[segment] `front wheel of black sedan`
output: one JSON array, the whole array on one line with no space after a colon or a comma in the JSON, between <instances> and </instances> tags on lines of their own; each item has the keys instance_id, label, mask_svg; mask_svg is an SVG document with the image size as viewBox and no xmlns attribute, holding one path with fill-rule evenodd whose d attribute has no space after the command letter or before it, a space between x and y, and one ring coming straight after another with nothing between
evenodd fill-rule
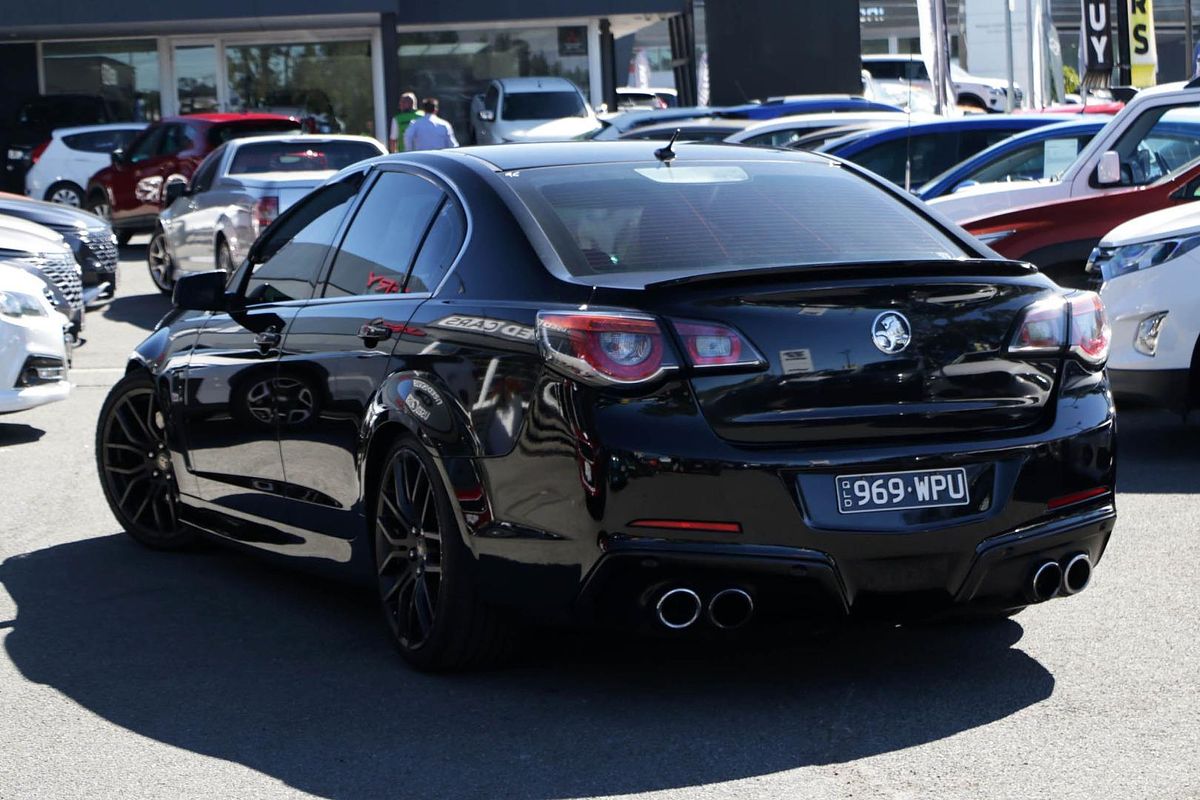
<instances>
[{"instance_id":1,"label":"front wheel of black sedan","mask_svg":"<svg viewBox=\"0 0 1200 800\"><path fill-rule=\"evenodd\" d=\"M418 445L406 439L393 446L381 471L374 511L373 532L380 603L394 642L405 660L420 670L439 671L485 665L496 661L507 651L510 640L509 630L496 609L484 604L476 595L471 579L470 553L460 538L449 498L431 457Z\"/></svg>"},{"instance_id":2,"label":"front wheel of black sedan","mask_svg":"<svg viewBox=\"0 0 1200 800\"><path fill-rule=\"evenodd\" d=\"M194 531L182 525L178 517L178 492L165 434L165 421L152 379L147 373L137 372L125 377L114 386L102 407L96 433L96 459L102 487L111 510L126 532L142 545L157 549L178 549L191 544L196 535Z\"/></svg>"}]
</instances>

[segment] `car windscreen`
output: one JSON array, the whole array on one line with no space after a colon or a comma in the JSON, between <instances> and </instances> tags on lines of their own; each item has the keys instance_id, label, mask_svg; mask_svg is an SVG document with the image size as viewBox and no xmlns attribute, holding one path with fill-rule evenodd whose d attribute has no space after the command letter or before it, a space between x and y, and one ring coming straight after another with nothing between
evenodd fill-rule
<instances>
[{"instance_id":1,"label":"car windscreen","mask_svg":"<svg viewBox=\"0 0 1200 800\"><path fill-rule=\"evenodd\" d=\"M586 117L586 108L582 98L577 92L567 91L544 91L542 92L522 92L505 94L502 115L503 120L528 120L555 119L567 117Z\"/></svg>"},{"instance_id":2,"label":"car windscreen","mask_svg":"<svg viewBox=\"0 0 1200 800\"><path fill-rule=\"evenodd\" d=\"M292 119L283 119L275 120L267 119L265 120L250 120L220 124L210 129L208 136L210 148L214 148L232 139L277 133L299 132L301 125L299 121Z\"/></svg>"},{"instance_id":3,"label":"car windscreen","mask_svg":"<svg viewBox=\"0 0 1200 800\"><path fill-rule=\"evenodd\" d=\"M846 168L825 162L751 161L732 162L590 164L522 170L505 176L540 223L570 273L576 277L621 273L655 273L687 276L718 272L824 264L960 258L968 255L961 246L911 206Z\"/></svg>"},{"instance_id":4,"label":"car windscreen","mask_svg":"<svg viewBox=\"0 0 1200 800\"><path fill-rule=\"evenodd\" d=\"M381 155L380 149L366 142L348 141L320 141L311 143L293 140L285 141L242 144L237 150L228 170L229 175L275 172L297 172L338 170L363 160Z\"/></svg>"}]
</instances>

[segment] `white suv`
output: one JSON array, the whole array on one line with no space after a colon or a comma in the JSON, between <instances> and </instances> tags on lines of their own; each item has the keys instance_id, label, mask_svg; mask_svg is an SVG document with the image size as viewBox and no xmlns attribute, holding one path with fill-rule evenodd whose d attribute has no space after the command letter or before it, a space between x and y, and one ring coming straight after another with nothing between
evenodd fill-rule
<instances>
[{"instance_id":1,"label":"white suv","mask_svg":"<svg viewBox=\"0 0 1200 800\"><path fill-rule=\"evenodd\" d=\"M601 129L602 125L578 88L567 79L555 77L500 78L491 81L485 93L476 96L472 101L470 118L471 142L478 144L498 144L509 142L565 141L588 138Z\"/></svg>"},{"instance_id":2,"label":"white suv","mask_svg":"<svg viewBox=\"0 0 1200 800\"><path fill-rule=\"evenodd\" d=\"M68 323L66 317L54 310L47 299L43 283L28 273L0 261L0 414L15 412L67 398L71 388L67 378L69 351L64 331Z\"/></svg>"},{"instance_id":3,"label":"white suv","mask_svg":"<svg viewBox=\"0 0 1200 800\"><path fill-rule=\"evenodd\" d=\"M111 164L111 154L116 149L125 147L137 133L146 127L148 123L128 122L57 129L52 132L51 139L33 153L33 163L25 177L25 194L35 199L55 202L82 208L85 197L84 191L92 175Z\"/></svg>"},{"instance_id":4,"label":"white suv","mask_svg":"<svg viewBox=\"0 0 1200 800\"><path fill-rule=\"evenodd\" d=\"M951 63L951 79L959 105L975 107L995 112L1007 111L1007 81L971 75L956 64ZM877 54L861 56L863 66L877 82L889 82L900 81L928 91L932 85L925 63L920 55ZM1014 106L1018 106L1023 98L1020 88L1014 84Z\"/></svg>"}]
</instances>

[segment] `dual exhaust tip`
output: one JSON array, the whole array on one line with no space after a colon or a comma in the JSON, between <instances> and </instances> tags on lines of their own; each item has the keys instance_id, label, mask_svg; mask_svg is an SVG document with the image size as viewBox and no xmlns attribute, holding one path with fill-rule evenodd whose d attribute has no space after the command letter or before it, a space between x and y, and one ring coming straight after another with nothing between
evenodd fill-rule
<instances>
[{"instance_id":1,"label":"dual exhaust tip","mask_svg":"<svg viewBox=\"0 0 1200 800\"><path fill-rule=\"evenodd\" d=\"M1038 565L1034 571L1029 587L1029 597L1034 602L1043 602L1060 595L1072 595L1082 591L1089 585L1092 573L1092 564L1088 555L1081 552L1059 562L1049 560Z\"/></svg>"},{"instance_id":2,"label":"dual exhaust tip","mask_svg":"<svg viewBox=\"0 0 1200 800\"><path fill-rule=\"evenodd\" d=\"M720 629L729 630L739 628L749 622L754 612L754 603L750 594L740 588L729 588L716 592L705 605L698 593L690 588L676 587L663 592L655 606L655 615L660 624L671 630L684 630L697 623L703 612L711 624Z\"/></svg>"}]
</instances>

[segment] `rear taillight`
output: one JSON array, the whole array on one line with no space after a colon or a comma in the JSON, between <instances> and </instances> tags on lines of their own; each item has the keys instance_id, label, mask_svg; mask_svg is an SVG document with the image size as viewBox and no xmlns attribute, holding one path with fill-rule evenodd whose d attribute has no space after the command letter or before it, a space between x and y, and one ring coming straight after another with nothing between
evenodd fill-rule
<instances>
[{"instance_id":1,"label":"rear taillight","mask_svg":"<svg viewBox=\"0 0 1200 800\"><path fill-rule=\"evenodd\" d=\"M1068 297L1071 318L1069 345L1070 351L1079 358L1093 365L1103 364L1107 359L1111 336L1111 331L1103 303L1099 295L1094 292L1078 292Z\"/></svg>"},{"instance_id":2,"label":"rear taillight","mask_svg":"<svg viewBox=\"0 0 1200 800\"><path fill-rule=\"evenodd\" d=\"M648 381L678 366L658 323L653 317L625 312L579 312L540 312L537 318L537 333L539 346L546 360L586 382L602 384L630 384Z\"/></svg>"},{"instance_id":3,"label":"rear taillight","mask_svg":"<svg viewBox=\"0 0 1200 800\"><path fill-rule=\"evenodd\" d=\"M268 226L279 214L279 198L275 196L265 196L256 200L252 209L252 221L256 235Z\"/></svg>"},{"instance_id":4,"label":"rear taillight","mask_svg":"<svg viewBox=\"0 0 1200 800\"><path fill-rule=\"evenodd\" d=\"M51 143L52 140L48 139L40 144L35 148L33 150L30 155L30 164L36 164L42 155Z\"/></svg>"},{"instance_id":5,"label":"rear taillight","mask_svg":"<svg viewBox=\"0 0 1200 800\"><path fill-rule=\"evenodd\" d=\"M1107 359L1111 334L1104 307L1099 295L1093 292L1075 292L1065 298L1053 297L1034 303L1025 310L1015 333L1009 343L1008 352L1019 355L1056 354L1064 350L1091 365L1102 365Z\"/></svg>"},{"instance_id":6,"label":"rear taillight","mask_svg":"<svg viewBox=\"0 0 1200 800\"><path fill-rule=\"evenodd\" d=\"M672 321L673 325L683 343L686 356L692 366L701 367L757 366L763 363L762 359L749 342L735 330L724 326L707 323L684 321Z\"/></svg>"}]
</instances>

